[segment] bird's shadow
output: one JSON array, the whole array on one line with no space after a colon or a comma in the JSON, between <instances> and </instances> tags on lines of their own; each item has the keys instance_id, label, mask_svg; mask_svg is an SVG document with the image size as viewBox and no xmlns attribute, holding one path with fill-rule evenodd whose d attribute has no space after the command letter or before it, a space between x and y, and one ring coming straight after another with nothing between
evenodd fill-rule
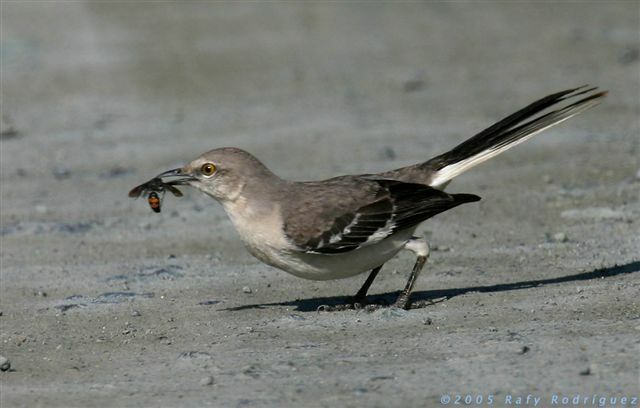
<instances>
[{"instance_id":1,"label":"bird's shadow","mask_svg":"<svg viewBox=\"0 0 640 408\"><path fill-rule=\"evenodd\" d=\"M486 286L473 286L458 288L435 290L417 291L412 293L412 308L423 308L432 304L471 292L492 293L515 290L526 289L535 287L561 283L583 281L601 278L605 278L639 272L640 268L640 261L635 261L622 265L616 265L567 276ZM283 306L294 307L296 311L306 312L316 311L323 306L338 307L348 302L350 298L343 296L333 296L331 297L320 297L281 302L254 304L245 305L222 309L229 311L235 311L249 309L258 309L273 306ZM399 292L388 292L381 294L367 296L369 304L384 306L393 304Z\"/></svg>"}]
</instances>

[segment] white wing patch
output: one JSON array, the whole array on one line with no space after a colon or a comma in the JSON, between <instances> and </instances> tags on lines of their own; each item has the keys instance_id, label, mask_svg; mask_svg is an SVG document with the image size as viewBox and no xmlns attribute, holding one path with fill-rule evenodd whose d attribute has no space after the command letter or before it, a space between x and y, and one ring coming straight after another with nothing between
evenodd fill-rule
<instances>
[{"instance_id":1,"label":"white wing patch","mask_svg":"<svg viewBox=\"0 0 640 408\"><path fill-rule=\"evenodd\" d=\"M329 243L332 244L336 243L341 241L343 236L349 234L353 226L357 225L360 214L356 214L355 218L354 219L350 224L345 227L343 231L330 237Z\"/></svg>"},{"instance_id":2,"label":"white wing patch","mask_svg":"<svg viewBox=\"0 0 640 408\"><path fill-rule=\"evenodd\" d=\"M371 235L367 239L361 246L365 246L369 244L375 243L389 236L394 232L396 213L396 206L397 205L393 204L391 215L392 215L383 227L377 230Z\"/></svg>"}]
</instances>

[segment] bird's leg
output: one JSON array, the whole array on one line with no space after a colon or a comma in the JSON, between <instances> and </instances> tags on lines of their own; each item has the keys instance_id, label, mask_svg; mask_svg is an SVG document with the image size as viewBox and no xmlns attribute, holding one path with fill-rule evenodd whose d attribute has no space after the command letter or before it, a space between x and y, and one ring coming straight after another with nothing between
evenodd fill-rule
<instances>
[{"instance_id":1,"label":"bird's leg","mask_svg":"<svg viewBox=\"0 0 640 408\"><path fill-rule=\"evenodd\" d=\"M372 270L364 283L355 296L351 297L347 303L333 306L326 305L322 305L317 309L328 312L355 309L361 309L366 307L367 309L372 310L378 308L374 305L367 305L366 295L370 287L383 265L380 265Z\"/></svg>"},{"instance_id":2,"label":"bird's leg","mask_svg":"<svg viewBox=\"0 0 640 408\"><path fill-rule=\"evenodd\" d=\"M363 285L352 299L353 304L366 304L366 296L369 289L383 265L380 265L372 270Z\"/></svg>"},{"instance_id":3,"label":"bird's leg","mask_svg":"<svg viewBox=\"0 0 640 408\"><path fill-rule=\"evenodd\" d=\"M398 308L407 309L411 306L409 301L412 289L417 279L429 256L430 251L429 246L424 238L412 237L405 245L405 249L410 250L416 254L417 258L412 271L405 287L395 302L394 306Z\"/></svg>"}]
</instances>

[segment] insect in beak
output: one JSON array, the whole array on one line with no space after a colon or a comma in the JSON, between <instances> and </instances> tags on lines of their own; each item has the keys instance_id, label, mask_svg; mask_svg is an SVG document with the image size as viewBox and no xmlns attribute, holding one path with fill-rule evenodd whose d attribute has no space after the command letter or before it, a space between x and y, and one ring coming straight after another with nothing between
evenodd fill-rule
<instances>
[{"instance_id":1,"label":"insect in beak","mask_svg":"<svg viewBox=\"0 0 640 408\"><path fill-rule=\"evenodd\" d=\"M154 212L159 213L161 210L161 198L156 191L151 191L148 196L148 203L150 207Z\"/></svg>"},{"instance_id":2,"label":"insect in beak","mask_svg":"<svg viewBox=\"0 0 640 408\"><path fill-rule=\"evenodd\" d=\"M148 192L147 201L150 207L154 212L159 213L161 210L162 199L164 198L165 191L170 191L174 196L181 197L183 196L182 192L174 185L183 185L181 180L172 180L164 183L161 178L157 177L133 188L128 195L132 198L137 198L143 194Z\"/></svg>"}]
</instances>

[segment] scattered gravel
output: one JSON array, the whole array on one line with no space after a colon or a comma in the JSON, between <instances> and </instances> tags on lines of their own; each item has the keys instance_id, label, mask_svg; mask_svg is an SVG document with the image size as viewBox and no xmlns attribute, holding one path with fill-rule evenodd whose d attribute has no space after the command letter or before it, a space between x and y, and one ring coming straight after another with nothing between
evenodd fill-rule
<instances>
[{"instance_id":1,"label":"scattered gravel","mask_svg":"<svg viewBox=\"0 0 640 408\"><path fill-rule=\"evenodd\" d=\"M2 87L20 137L7 124L1 127L2 176L0 351L14 366L0 373L1 406L222 406L226 407L331 406L440 406L440 396L451 393L531 393L548 401L552 395L602 390L629 394L638 390L637 341L640 331L638 289L640 270L638 226L640 181L638 158L638 75L637 38L637 3L618 0L575 5L567 2L526 2L510 8L499 2L460 5L425 2L377 7L341 2L302 2L296 7L182 3L177 11L170 4L147 8L107 1L95 8L79 3L2 2ZM365 281L366 274L339 281L309 282L266 266L247 254L220 204L189 187L181 200L168 197L160 215L126 197L129 189L159 172L180 166L206 150L227 145L246 148L282 176L300 181L381 171L426 160L443 152L535 99L585 82L608 88L611 95L601 104L455 179L446 191L477 193L484 199L431 218L415 234L430 234L436 251L415 283L411 311L389 308L404 286L416 258L405 250L385 266L369 290L371 304L363 309L316 313L318 305L344 305ZM553 236L563 232L571 244L556 243Z\"/></svg>"}]
</instances>

